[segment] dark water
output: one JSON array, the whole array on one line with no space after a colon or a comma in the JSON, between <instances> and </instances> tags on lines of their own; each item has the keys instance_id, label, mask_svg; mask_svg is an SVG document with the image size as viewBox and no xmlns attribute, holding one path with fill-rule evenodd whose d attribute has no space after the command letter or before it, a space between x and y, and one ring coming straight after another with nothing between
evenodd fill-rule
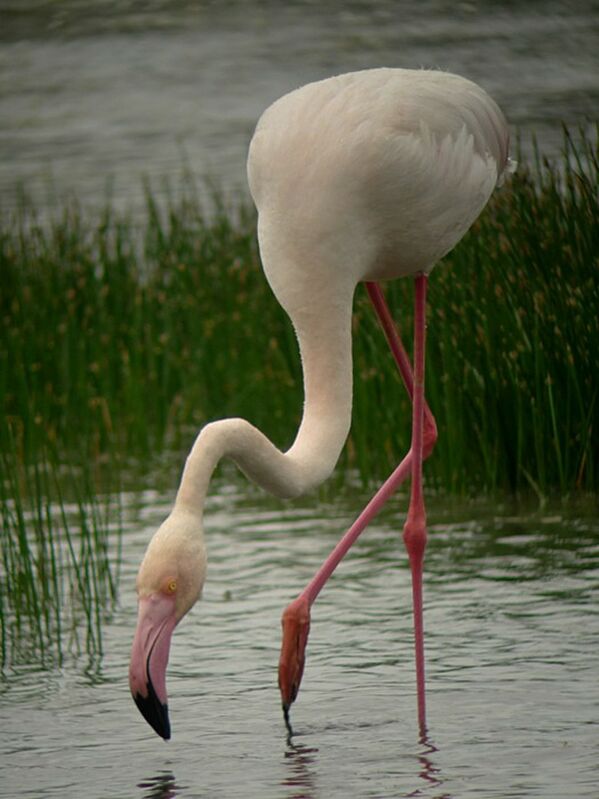
<instances>
[{"instance_id":1,"label":"dark water","mask_svg":"<svg viewBox=\"0 0 599 799\"><path fill-rule=\"evenodd\" d=\"M425 603L428 667L429 741L418 742L411 643L409 574L398 536L407 502L404 495L365 533L315 604L303 689L292 715L297 734L292 747L286 741L276 683L281 608L300 590L362 502L362 497L283 504L260 497L241 482L222 486L207 508L209 572L204 598L175 633L168 678L173 739L165 744L142 720L128 694L127 663L135 623L134 576L147 540L169 507L165 497L154 493L126 497L125 563L120 607L107 626L103 661L68 660L59 672L21 667L5 676L0 705L0 795L7 797L153 798L194 797L263 799L375 797L592 799L599 796L599 515L595 506L574 511L518 509L480 504L452 506L438 500L429 502L430 541L426 570Z\"/></svg>"},{"instance_id":2,"label":"dark water","mask_svg":"<svg viewBox=\"0 0 599 799\"><path fill-rule=\"evenodd\" d=\"M575 125L596 118L599 99L599 4L594 0L571 0L567 2L444 2L433 0L327 2L262 0L223 2L159 1L140 3L99 0L0 0L0 209L15 206L17 182L23 182L40 205L53 205L56 196L73 193L87 203L101 202L109 192L119 206L141 203L141 176L178 179L185 165L232 191L245 187L245 160L248 141L259 114L275 98L302 83L344 71L378 66L433 67L459 72L479 82L496 97L529 151L533 131L546 154L555 154L561 146L560 121Z\"/></svg>"}]
</instances>

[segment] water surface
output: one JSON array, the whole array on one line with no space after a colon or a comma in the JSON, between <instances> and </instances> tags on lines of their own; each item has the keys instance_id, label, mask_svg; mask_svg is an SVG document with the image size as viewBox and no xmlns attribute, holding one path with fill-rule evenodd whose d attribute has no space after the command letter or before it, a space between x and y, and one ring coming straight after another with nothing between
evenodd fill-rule
<instances>
[{"instance_id":1,"label":"water surface","mask_svg":"<svg viewBox=\"0 0 599 799\"><path fill-rule=\"evenodd\" d=\"M281 3L274 0L235 0L226 3L161 0L140 4L97 0L0 0L0 208L11 208L17 201L17 183L22 182L38 204L52 206L58 197L73 193L86 204L103 202L108 193L121 208L142 205L142 175L157 180L156 191L165 191L158 179L171 177L175 191L184 165L211 178L230 192L245 191L245 161L248 143L259 114L278 96L308 81L345 71L379 66L439 68L463 74L484 86L499 101L514 129L520 131L527 152L534 132L545 154L553 155L562 147L561 121L574 126L595 118L599 97L599 7L596 0L561 2L442 2L438 0L376 0L316 3L309 0Z\"/></svg>"},{"instance_id":2,"label":"water surface","mask_svg":"<svg viewBox=\"0 0 599 799\"><path fill-rule=\"evenodd\" d=\"M134 576L147 541L168 509L169 498L152 492L126 497L125 557L120 606L106 626L104 659L69 658L58 672L20 666L4 675L0 708L0 795L8 797L162 798L187 797L266 799L360 797L505 798L597 797L599 744L599 615L599 516L596 509L535 511L479 503L459 506L432 500L429 507L430 541L426 565L425 622L427 637L429 739L418 741L411 636L409 571L398 536L407 502L403 494L363 536L315 604L303 686L292 716L297 736L287 744L276 683L281 610L301 589L365 499L358 494L331 502L310 499L287 504L267 499L237 480L223 483L209 502L206 519L210 569L203 599L175 632L168 677L173 738L166 744L143 722L128 693L127 664L135 622Z\"/></svg>"}]
</instances>

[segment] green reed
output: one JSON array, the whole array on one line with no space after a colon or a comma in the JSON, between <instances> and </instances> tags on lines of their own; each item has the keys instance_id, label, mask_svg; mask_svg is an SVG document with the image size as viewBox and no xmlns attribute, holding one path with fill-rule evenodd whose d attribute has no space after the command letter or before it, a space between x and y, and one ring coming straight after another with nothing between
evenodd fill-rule
<instances>
[{"instance_id":1,"label":"green reed","mask_svg":"<svg viewBox=\"0 0 599 799\"><path fill-rule=\"evenodd\" d=\"M117 494L96 497L85 475L61 468L49 457L44 462L27 468L18 464L10 454L3 453L0 461L3 479L0 483L0 551L1 563L0 600L1 652L0 666L37 660L44 664L61 663L65 654L84 651L91 656L102 655L102 620L116 599L118 567L116 560L120 544L120 513ZM72 497L64 497L61 483L68 483Z\"/></svg>"},{"instance_id":2,"label":"green reed","mask_svg":"<svg viewBox=\"0 0 599 799\"><path fill-rule=\"evenodd\" d=\"M188 176L179 197L162 204L148 187L145 217L135 220L108 208L94 215L70 204L48 222L25 202L15 218L5 220L0 233L0 392L4 412L0 425L0 447L13 440L15 457L9 468L38 462L48 447L70 463L95 462L111 453L142 463L166 448L183 454L190 445L195 430L212 418L244 414L284 448L292 441L301 413L301 373L293 331L267 286L259 264L253 212L244 200L232 208L216 201L207 209ZM450 492L535 489L538 493L596 490L598 481L599 267L598 161L596 136L583 136L574 144L566 131L563 158L558 162L523 163L509 185L498 191L469 234L432 274L429 291L427 396L439 423L439 443L426 468L428 483ZM357 468L365 479L383 478L409 445L410 409L363 290L355 302L355 411L351 435L342 466ZM388 285L388 298L407 342L411 341L412 287L407 279Z\"/></svg>"}]
</instances>

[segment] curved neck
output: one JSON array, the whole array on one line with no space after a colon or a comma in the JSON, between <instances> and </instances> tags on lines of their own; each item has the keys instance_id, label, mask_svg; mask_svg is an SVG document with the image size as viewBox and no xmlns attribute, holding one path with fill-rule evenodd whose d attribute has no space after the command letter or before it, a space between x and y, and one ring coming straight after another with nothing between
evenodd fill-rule
<instances>
[{"instance_id":1,"label":"curved neck","mask_svg":"<svg viewBox=\"0 0 599 799\"><path fill-rule=\"evenodd\" d=\"M244 419L232 418L210 423L201 430L188 456L177 495L176 506L183 507L201 515L211 476L221 458L229 456L249 478L269 492L279 497L294 497L306 492L323 482L333 471L348 434L351 421L352 395L352 358L351 333L352 294L347 297L337 297L323 309L316 302L293 313L293 322L299 342L302 361L305 397L302 420L294 443L286 452L282 452L260 431Z\"/></svg>"}]
</instances>

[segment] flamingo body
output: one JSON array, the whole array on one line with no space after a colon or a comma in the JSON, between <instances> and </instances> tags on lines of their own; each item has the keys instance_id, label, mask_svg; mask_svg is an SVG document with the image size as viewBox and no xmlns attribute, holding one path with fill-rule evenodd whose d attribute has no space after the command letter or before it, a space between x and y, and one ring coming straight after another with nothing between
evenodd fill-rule
<instances>
[{"instance_id":1,"label":"flamingo body","mask_svg":"<svg viewBox=\"0 0 599 799\"><path fill-rule=\"evenodd\" d=\"M170 736L166 699L165 673L171 633L201 593L205 574L203 507L211 475L220 458L230 456L248 477L278 497L298 496L320 484L333 471L350 428L352 399L351 321L353 296L358 283L411 275L424 277L459 240L474 221L505 172L510 170L507 126L501 110L483 90L466 79L443 72L379 69L341 75L305 86L282 97L262 114L250 145L247 180L258 211L258 235L263 268L274 294L293 322L302 358L305 397L301 424L292 446L283 452L244 419L225 419L204 426L189 453L173 510L150 543L138 575L139 615L130 668L130 689L143 715L162 737ZM419 288L417 358L414 379L414 435L411 453L398 468L395 480L404 479L413 465L413 493L405 536L416 586L426 541L419 473L423 456L423 418L429 432L435 428L423 409L424 287ZM337 555L285 614L280 683L286 716L299 687L309 624L309 606L342 555ZM403 354L402 374L409 384L409 363ZM423 652L418 691L424 692ZM434 443L430 438L424 443L425 458ZM421 590L416 589L413 601L421 607ZM421 613L415 620L421 638ZM384 489L386 499L396 483Z\"/></svg>"},{"instance_id":2,"label":"flamingo body","mask_svg":"<svg viewBox=\"0 0 599 799\"><path fill-rule=\"evenodd\" d=\"M313 279L335 292L345 278L353 287L357 282L378 280L431 271L436 262L455 246L484 207L508 161L508 130L501 110L485 92L469 80L443 72L394 69L378 69L346 74L312 83L282 97L265 111L258 123L248 154L248 182L259 213L259 239L265 274L283 305L291 292L313 300ZM298 270L307 276L302 282Z\"/></svg>"}]
</instances>

